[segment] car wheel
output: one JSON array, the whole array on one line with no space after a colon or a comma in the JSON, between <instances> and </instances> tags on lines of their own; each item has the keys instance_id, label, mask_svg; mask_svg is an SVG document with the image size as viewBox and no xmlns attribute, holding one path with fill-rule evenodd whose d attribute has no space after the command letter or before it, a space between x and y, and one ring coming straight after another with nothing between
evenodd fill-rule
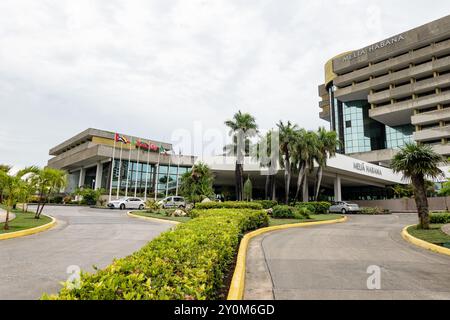
<instances>
[{"instance_id":1,"label":"car wheel","mask_svg":"<svg viewBox=\"0 0 450 320\"><path fill-rule=\"evenodd\" d=\"M143 210L144 209L144 205L142 203L139 207L139 210Z\"/></svg>"},{"instance_id":2,"label":"car wheel","mask_svg":"<svg viewBox=\"0 0 450 320\"><path fill-rule=\"evenodd\" d=\"M346 209L342 209L341 213L342 211L342 214L347 214L347 210Z\"/></svg>"},{"instance_id":3,"label":"car wheel","mask_svg":"<svg viewBox=\"0 0 450 320\"><path fill-rule=\"evenodd\" d=\"M120 206L120 210L124 210L125 208L125 204L121 204Z\"/></svg>"}]
</instances>

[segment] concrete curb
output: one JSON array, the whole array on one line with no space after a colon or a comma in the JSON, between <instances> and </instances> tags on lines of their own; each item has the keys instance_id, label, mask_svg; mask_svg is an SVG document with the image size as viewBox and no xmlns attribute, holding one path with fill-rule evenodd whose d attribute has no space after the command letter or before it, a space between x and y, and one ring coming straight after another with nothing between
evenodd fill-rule
<instances>
[{"instance_id":1,"label":"concrete curb","mask_svg":"<svg viewBox=\"0 0 450 320\"><path fill-rule=\"evenodd\" d=\"M450 256L450 249L442 247L439 246L425 241L417 238L409 234L408 230L411 226L412 227L417 225L412 225L405 227L402 231L401 236L402 234L403 239L414 245L433 252L445 255Z\"/></svg>"},{"instance_id":2,"label":"concrete curb","mask_svg":"<svg viewBox=\"0 0 450 320\"><path fill-rule=\"evenodd\" d=\"M57 220L53 217L46 215L42 215L52 219L52 221L47 224L37 227L20 231L2 234L0 234L0 240L4 240L22 237L32 235L46 231L52 228L57 224Z\"/></svg>"},{"instance_id":3,"label":"concrete curb","mask_svg":"<svg viewBox=\"0 0 450 320\"><path fill-rule=\"evenodd\" d=\"M151 217L147 217L133 214L132 211L128 211L130 212L127 212L127 216L134 218L151 221L158 222L168 223L176 225L180 224L181 222L169 220L153 218Z\"/></svg>"},{"instance_id":4,"label":"concrete curb","mask_svg":"<svg viewBox=\"0 0 450 320\"><path fill-rule=\"evenodd\" d=\"M241 241L239 248L236 265L232 280L228 294L227 300L242 300L243 298L245 286L246 261L248 245L251 239L260 235L270 232L296 228L303 228L324 225L334 224L346 222L349 219L345 216L340 219L324 221L304 223L293 224L277 226L260 229L250 233L246 234Z\"/></svg>"}]
</instances>

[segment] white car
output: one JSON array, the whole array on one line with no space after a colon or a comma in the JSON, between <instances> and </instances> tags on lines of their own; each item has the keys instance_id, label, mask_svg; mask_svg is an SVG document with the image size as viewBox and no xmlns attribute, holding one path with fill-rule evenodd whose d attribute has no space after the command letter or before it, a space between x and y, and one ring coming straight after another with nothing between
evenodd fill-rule
<instances>
[{"instance_id":1,"label":"white car","mask_svg":"<svg viewBox=\"0 0 450 320\"><path fill-rule=\"evenodd\" d=\"M113 209L118 209L122 210L129 209L137 209L142 210L146 207L144 201L138 198L128 197L125 198L123 198L116 200L111 201L107 204L108 208Z\"/></svg>"},{"instance_id":2,"label":"white car","mask_svg":"<svg viewBox=\"0 0 450 320\"><path fill-rule=\"evenodd\" d=\"M182 209L186 208L186 200L182 197L176 196L172 196L174 197L168 197L158 202L158 205L165 209L174 208L178 208Z\"/></svg>"},{"instance_id":3,"label":"white car","mask_svg":"<svg viewBox=\"0 0 450 320\"><path fill-rule=\"evenodd\" d=\"M342 202L337 202L332 205L329 210L330 213L340 213L344 214L351 213L357 213L361 211L359 205L353 203L345 202L344 202L340 201Z\"/></svg>"}]
</instances>

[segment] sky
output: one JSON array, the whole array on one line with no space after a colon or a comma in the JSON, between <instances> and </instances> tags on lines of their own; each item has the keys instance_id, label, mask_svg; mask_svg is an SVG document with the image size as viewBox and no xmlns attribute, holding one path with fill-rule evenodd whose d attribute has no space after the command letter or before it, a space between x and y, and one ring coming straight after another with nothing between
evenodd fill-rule
<instances>
[{"instance_id":1,"label":"sky","mask_svg":"<svg viewBox=\"0 0 450 320\"><path fill-rule=\"evenodd\" d=\"M293 122L307 129L316 129L329 124L319 119L318 87L324 80L324 63L339 53L360 48L450 14L450 0L423 1L405 0L308 0L101 0L53 0L1 0L0 6L0 162L20 167L31 165L44 166L49 158L48 152L51 147L90 127L175 143L181 135L190 135L192 148L185 148L182 153L198 155L200 146L218 130L226 137L224 122L239 110L253 114L261 130L271 129L280 120Z\"/></svg>"}]
</instances>

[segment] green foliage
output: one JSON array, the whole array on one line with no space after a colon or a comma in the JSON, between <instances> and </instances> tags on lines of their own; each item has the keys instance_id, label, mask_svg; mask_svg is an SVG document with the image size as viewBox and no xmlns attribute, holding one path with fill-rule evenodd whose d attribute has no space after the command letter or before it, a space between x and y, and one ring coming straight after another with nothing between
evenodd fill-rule
<instances>
[{"instance_id":1,"label":"green foliage","mask_svg":"<svg viewBox=\"0 0 450 320\"><path fill-rule=\"evenodd\" d=\"M63 198L63 203L66 204L71 204L71 203L73 199L72 200L72 196L68 195Z\"/></svg>"},{"instance_id":2,"label":"green foliage","mask_svg":"<svg viewBox=\"0 0 450 320\"><path fill-rule=\"evenodd\" d=\"M296 217L296 208L290 206L284 205L278 205L273 208L272 216L273 218L284 219L295 219Z\"/></svg>"},{"instance_id":3,"label":"green foliage","mask_svg":"<svg viewBox=\"0 0 450 320\"><path fill-rule=\"evenodd\" d=\"M382 208L378 207L364 207L363 209L362 207L360 212L361 214L372 215L379 215L388 214L391 212L388 210L386 210Z\"/></svg>"},{"instance_id":4,"label":"green foliage","mask_svg":"<svg viewBox=\"0 0 450 320\"><path fill-rule=\"evenodd\" d=\"M398 184L400 185L396 185L391 189L393 190L396 197L401 198L410 198L412 197L414 193L412 185L402 185Z\"/></svg>"},{"instance_id":5,"label":"green foliage","mask_svg":"<svg viewBox=\"0 0 450 320\"><path fill-rule=\"evenodd\" d=\"M253 185L249 177L245 182L243 192L244 200L246 201L250 201L252 200L253 190Z\"/></svg>"},{"instance_id":6,"label":"green foliage","mask_svg":"<svg viewBox=\"0 0 450 320\"><path fill-rule=\"evenodd\" d=\"M231 201L229 202L214 202L198 203L195 205L195 209L201 210L218 209L245 209L262 210L263 208L261 204L254 202L237 202Z\"/></svg>"},{"instance_id":7,"label":"green foliage","mask_svg":"<svg viewBox=\"0 0 450 320\"><path fill-rule=\"evenodd\" d=\"M199 202L206 198L210 198L214 196L213 185L214 178L210 169L205 163L200 163L193 166L192 170L188 171L181 177L180 188L180 194L184 197L189 201L194 203Z\"/></svg>"},{"instance_id":8,"label":"green foliage","mask_svg":"<svg viewBox=\"0 0 450 320\"><path fill-rule=\"evenodd\" d=\"M327 202L308 202L306 203L297 203L296 206L298 208L302 208L304 207L308 209L313 214L319 215L322 214L328 214L329 210L331 206L331 203Z\"/></svg>"},{"instance_id":9,"label":"green foliage","mask_svg":"<svg viewBox=\"0 0 450 320\"><path fill-rule=\"evenodd\" d=\"M43 299L81 300L203 300L220 299L219 292L224 288L224 282L235 257L241 237L246 232L268 225L268 217L264 211L248 210L221 210L203 211L199 217L176 227L174 231L166 232L129 257L117 260L107 268L94 274L83 273L81 277L81 287L70 290L67 283L57 296L44 296Z\"/></svg>"},{"instance_id":10,"label":"green foliage","mask_svg":"<svg viewBox=\"0 0 450 320\"><path fill-rule=\"evenodd\" d=\"M158 210L160 209L160 205L155 201L152 199L148 199L145 203L145 207L147 210L152 211Z\"/></svg>"},{"instance_id":11,"label":"green foliage","mask_svg":"<svg viewBox=\"0 0 450 320\"><path fill-rule=\"evenodd\" d=\"M446 224L450 223L450 213L432 213L430 216L430 223L435 224Z\"/></svg>"},{"instance_id":12,"label":"green foliage","mask_svg":"<svg viewBox=\"0 0 450 320\"><path fill-rule=\"evenodd\" d=\"M95 190L88 188L82 188L75 191L76 195L78 195L82 197L81 204L84 205L88 205L92 206L96 205L99 200L101 196L105 191L101 189Z\"/></svg>"},{"instance_id":13,"label":"green foliage","mask_svg":"<svg viewBox=\"0 0 450 320\"><path fill-rule=\"evenodd\" d=\"M309 210L309 209L305 207L300 207L302 208L296 208L296 210L295 215L297 219L299 214L301 218L305 219L309 219L311 218L310 215L314 213L313 212Z\"/></svg>"},{"instance_id":14,"label":"green foliage","mask_svg":"<svg viewBox=\"0 0 450 320\"><path fill-rule=\"evenodd\" d=\"M278 203L277 201L267 200L257 200L252 202L255 203L260 204L263 208L264 209L271 209L276 206L278 205Z\"/></svg>"}]
</instances>

